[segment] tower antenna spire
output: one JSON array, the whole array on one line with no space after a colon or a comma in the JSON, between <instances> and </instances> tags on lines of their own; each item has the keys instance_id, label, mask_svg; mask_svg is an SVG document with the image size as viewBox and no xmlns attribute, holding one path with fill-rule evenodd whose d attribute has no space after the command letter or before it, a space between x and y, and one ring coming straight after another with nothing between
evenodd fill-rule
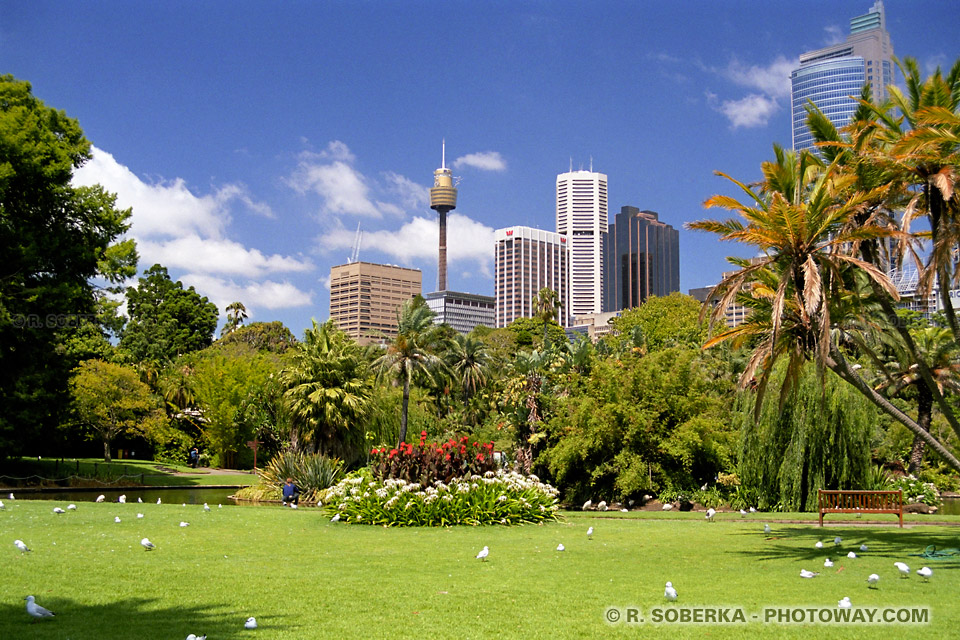
<instances>
[{"instance_id":1,"label":"tower antenna spire","mask_svg":"<svg viewBox=\"0 0 960 640\"><path fill-rule=\"evenodd\" d=\"M445 165L445 138L443 138L442 141L442 157L441 168L446 168Z\"/></svg>"}]
</instances>

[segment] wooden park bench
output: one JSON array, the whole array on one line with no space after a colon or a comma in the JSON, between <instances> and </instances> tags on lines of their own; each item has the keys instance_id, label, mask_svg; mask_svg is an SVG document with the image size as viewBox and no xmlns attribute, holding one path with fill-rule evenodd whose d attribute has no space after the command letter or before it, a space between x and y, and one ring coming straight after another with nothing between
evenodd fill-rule
<instances>
[{"instance_id":1,"label":"wooden park bench","mask_svg":"<svg viewBox=\"0 0 960 640\"><path fill-rule=\"evenodd\" d=\"M819 523L822 528L824 515L828 513L886 513L898 515L901 529L903 525L903 499L901 490L860 491L848 490L822 490L818 491L819 515Z\"/></svg>"}]
</instances>

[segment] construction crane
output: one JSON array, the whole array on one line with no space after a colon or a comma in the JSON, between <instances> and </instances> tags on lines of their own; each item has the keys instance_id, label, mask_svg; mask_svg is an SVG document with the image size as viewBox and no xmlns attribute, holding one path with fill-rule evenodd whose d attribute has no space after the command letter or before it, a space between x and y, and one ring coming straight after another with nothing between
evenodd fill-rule
<instances>
[{"instance_id":1,"label":"construction crane","mask_svg":"<svg viewBox=\"0 0 960 640\"><path fill-rule=\"evenodd\" d=\"M348 264L353 263L357 261L359 256L360 245L362 237L362 232L360 228L360 222L358 225L351 253L348 259Z\"/></svg>"}]
</instances>

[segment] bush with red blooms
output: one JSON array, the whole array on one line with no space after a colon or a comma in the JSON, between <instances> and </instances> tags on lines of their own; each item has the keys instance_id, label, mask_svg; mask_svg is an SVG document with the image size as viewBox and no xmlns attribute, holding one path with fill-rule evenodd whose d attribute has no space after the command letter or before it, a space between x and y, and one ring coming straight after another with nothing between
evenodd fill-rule
<instances>
[{"instance_id":1,"label":"bush with red blooms","mask_svg":"<svg viewBox=\"0 0 960 640\"><path fill-rule=\"evenodd\" d=\"M418 444L401 443L400 448L376 448L371 451L370 464L371 473L378 481L390 478L400 479L426 487L438 480L448 483L457 478L472 475L482 475L497 468L493 453L494 443L470 442L468 435L441 443L426 443L427 434L423 430Z\"/></svg>"}]
</instances>

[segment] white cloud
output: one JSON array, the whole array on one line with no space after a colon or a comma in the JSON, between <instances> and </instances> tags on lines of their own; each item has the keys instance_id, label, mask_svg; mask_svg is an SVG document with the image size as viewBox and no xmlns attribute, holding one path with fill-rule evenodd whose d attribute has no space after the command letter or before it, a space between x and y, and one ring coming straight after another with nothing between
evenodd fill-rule
<instances>
[{"instance_id":1,"label":"white cloud","mask_svg":"<svg viewBox=\"0 0 960 640\"><path fill-rule=\"evenodd\" d=\"M266 256L257 249L250 249L234 241L223 239L203 239L196 235L191 235L162 242L144 240L138 241L138 248L142 254L150 256L150 263L158 262L168 267L196 271L203 273L217 273L255 278L271 273L284 272L305 272L313 269L312 263L308 260L276 255Z\"/></svg>"},{"instance_id":2,"label":"white cloud","mask_svg":"<svg viewBox=\"0 0 960 640\"><path fill-rule=\"evenodd\" d=\"M731 100L723 101L719 109L728 119L734 129L741 127L748 128L764 126L780 107L775 99L756 94L751 94L739 100Z\"/></svg>"},{"instance_id":3,"label":"white cloud","mask_svg":"<svg viewBox=\"0 0 960 640\"><path fill-rule=\"evenodd\" d=\"M435 218L415 217L397 230L363 231L360 255L366 250L377 250L401 262L407 264L437 259L439 236L438 224ZM461 214L453 213L447 217L447 243L449 263L460 261L475 262L482 273L489 277L495 240L494 229ZM323 250L348 249L352 247L355 239L355 231L340 227L327 232L317 240Z\"/></svg>"},{"instance_id":4,"label":"white cloud","mask_svg":"<svg viewBox=\"0 0 960 640\"><path fill-rule=\"evenodd\" d=\"M467 154L458 158L452 163L454 168L470 167L486 171L504 171L507 167L506 162L502 157L499 152L492 151Z\"/></svg>"},{"instance_id":5,"label":"white cloud","mask_svg":"<svg viewBox=\"0 0 960 640\"><path fill-rule=\"evenodd\" d=\"M343 160L337 160L327 163L318 163L316 154L304 154L298 168L287 183L300 193L312 191L322 198L321 212L329 214L340 214L355 215L379 218L382 214L369 196L369 188L363 175Z\"/></svg>"},{"instance_id":6,"label":"white cloud","mask_svg":"<svg viewBox=\"0 0 960 640\"><path fill-rule=\"evenodd\" d=\"M825 33L826 31L825 45L828 46L839 44L845 41L846 37L842 28L836 25L831 25L824 28Z\"/></svg>"},{"instance_id":7,"label":"white cloud","mask_svg":"<svg viewBox=\"0 0 960 640\"><path fill-rule=\"evenodd\" d=\"M797 59L791 60L779 55L774 61L765 66L752 65L748 67L735 58L734 58L723 71L723 75L737 84L752 89L758 90L770 97L777 98L789 97L791 90L790 75L798 66Z\"/></svg>"},{"instance_id":8,"label":"white cloud","mask_svg":"<svg viewBox=\"0 0 960 640\"><path fill-rule=\"evenodd\" d=\"M386 172L383 174L387 185L387 190L395 195L400 201L402 205L408 209L415 210L425 208L429 202L429 188L419 184L403 176L393 172Z\"/></svg>"},{"instance_id":9,"label":"white cloud","mask_svg":"<svg viewBox=\"0 0 960 640\"><path fill-rule=\"evenodd\" d=\"M205 274L188 273L179 278L187 286L193 286L196 290L216 304L223 318L226 306L235 301L242 301L248 309L281 309L308 306L312 304L312 294L301 290L289 282L278 282L270 280L240 284L231 280ZM253 310L249 316L254 317Z\"/></svg>"},{"instance_id":10,"label":"white cloud","mask_svg":"<svg viewBox=\"0 0 960 640\"><path fill-rule=\"evenodd\" d=\"M122 208L132 207L131 228L128 234L137 241L141 267L159 263L175 271L186 271L189 275L178 278L216 302L221 309L234 300L242 300L248 308L277 308L309 304L310 296L287 282L255 282L268 274L312 271L313 264L305 258L265 254L226 237L236 207L241 207L261 216L276 217L269 206L254 199L243 184L227 184L206 195L198 195L190 190L182 178L146 183L107 152L94 147L92 159L73 174L76 185L100 184L109 191L117 194L117 205ZM222 274L250 279L241 285L225 280L213 274Z\"/></svg>"}]
</instances>

